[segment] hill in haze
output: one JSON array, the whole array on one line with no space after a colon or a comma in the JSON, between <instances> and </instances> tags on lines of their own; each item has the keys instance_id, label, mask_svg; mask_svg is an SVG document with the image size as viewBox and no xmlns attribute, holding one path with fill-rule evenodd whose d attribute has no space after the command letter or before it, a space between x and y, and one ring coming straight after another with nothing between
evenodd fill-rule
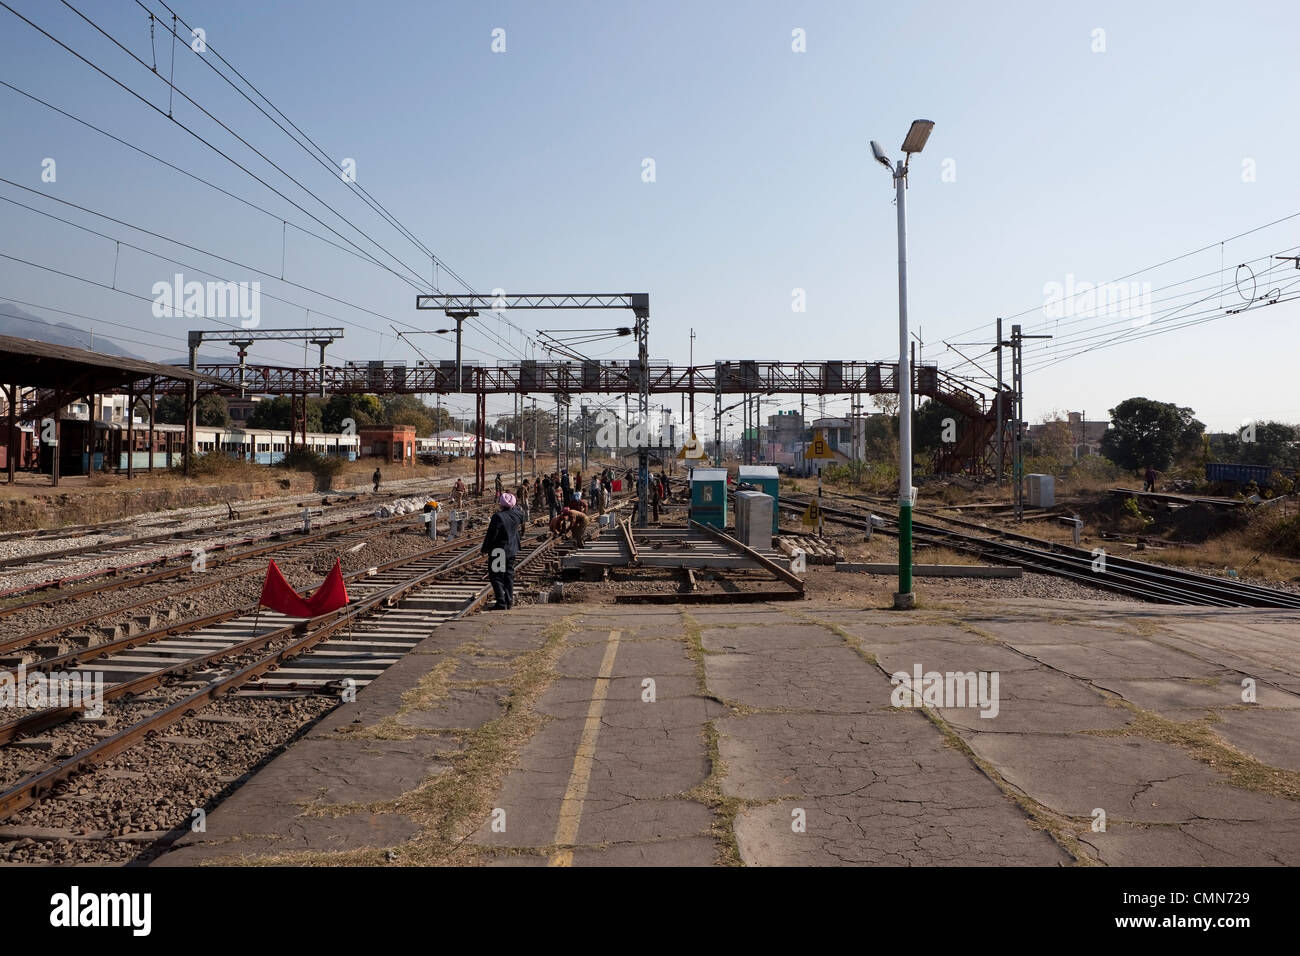
<instances>
[{"instance_id":1,"label":"hill in haze","mask_svg":"<svg viewBox=\"0 0 1300 956\"><path fill-rule=\"evenodd\" d=\"M51 323L9 302L0 302L0 335L31 339L57 345L75 348L92 349L92 336L89 331L63 322ZM110 355L139 359L138 355L118 345L109 337L96 333L93 337L93 351Z\"/></svg>"}]
</instances>

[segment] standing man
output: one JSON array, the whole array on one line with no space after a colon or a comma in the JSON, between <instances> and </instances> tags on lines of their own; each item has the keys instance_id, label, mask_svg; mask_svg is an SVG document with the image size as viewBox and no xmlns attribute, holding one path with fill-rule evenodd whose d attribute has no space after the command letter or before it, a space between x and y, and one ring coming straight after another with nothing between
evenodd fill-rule
<instances>
[{"instance_id":1,"label":"standing man","mask_svg":"<svg viewBox=\"0 0 1300 956\"><path fill-rule=\"evenodd\" d=\"M503 492L502 473L497 473L495 480L495 494L498 500L499 500Z\"/></svg>"},{"instance_id":2,"label":"standing man","mask_svg":"<svg viewBox=\"0 0 1300 956\"><path fill-rule=\"evenodd\" d=\"M522 515L523 523L526 527L530 519L529 506L529 488L527 479L525 479L522 484L517 487L515 494L517 503L516 506Z\"/></svg>"},{"instance_id":3,"label":"standing man","mask_svg":"<svg viewBox=\"0 0 1300 956\"><path fill-rule=\"evenodd\" d=\"M381 472L379 467L377 466L372 477L373 487L373 491L376 495L379 493L381 478Z\"/></svg>"},{"instance_id":4,"label":"standing man","mask_svg":"<svg viewBox=\"0 0 1300 956\"><path fill-rule=\"evenodd\" d=\"M566 507L570 505L572 497L572 489L570 477L566 467L561 473L560 482L563 496L561 503L562 507Z\"/></svg>"},{"instance_id":5,"label":"standing man","mask_svg":"<svg viewBox=\"0 0 1300 956\"><path fill-rule=\"evenodd\" d=\"M544 499L549 511L549 519L553 521L556 517L559 511L554 480L552 475L548 475L543 477L542 484Z\"/></svg>"},{"instance_id":6,"label":"standing man","mask_svg":"<svg viewBox=\"0 0 1300 956\"><path fill-rule=\"evenodd\" d=\"M1145 474L1145 482L1143 490L1146 492L1154 492L1157 476L1157 472L1151 464L1148 464Z\"/></svg>"},{"instance_id":7,"label":"standing man","mask_svg":"<svg viewBox=\"0 0 1300 956\"><path fill-rule=\"evenodd\" d=\"M514 604L513 580L515 559L518 553L522 523L522 515L516 507L515 495L503 492L498 498L498 510L491 518L481 550L488 558L488 575L496 600L492 610L509 610Z\"/></svg>"},{"instance_id":8,"label":"standing man","mask_svg":"<svg viewBox=\"0 0 1300 956\"><path fill-rule=\"evenodd\" d=\"M600 480L597 474L593 473L590 482L588 498L592 508L597 509L603 513L605 509L604 506L602 488Z\"/></svg>"}]
</instances>

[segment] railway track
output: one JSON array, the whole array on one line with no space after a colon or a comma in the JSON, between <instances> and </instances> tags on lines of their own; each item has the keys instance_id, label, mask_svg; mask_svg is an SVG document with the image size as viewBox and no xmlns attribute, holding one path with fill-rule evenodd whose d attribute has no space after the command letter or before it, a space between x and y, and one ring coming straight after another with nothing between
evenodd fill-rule
<instances>
[{"instance_id":1,"label":"railway track","mask_svg":"<svg viewBox=\"0 0 1300 956\"><path fill-rule=\"evenodd\" d=\"M87 689L97 676L101 683L106 727L122 717L125 725L71 754L55 756L45 767L9 784L0 795L0 820L41 800L58 783L106 761L153 733L215 701L232 695L267 696L334 694L363 687L442 624L475 611L490 595L478 542L460 541L348 576L353 601L342 610L304 621L250 608L232 609L181 633L144 634L40 662L33 670L66 677L70 688ZM48 729L83 721L85 709L74 705L39 708L0 725L0 742L9 745ZM549 539L535 545L517 564L517 581L522 585L539 572L554 544ZM162 706L143 715L137 713L148 691Z\"/></svg>"},{"instance_id":2,"label":"railway track","mask_svg":"<svg viewBox=\"0 0 1300 956\"><path fill-rule=\"evenodd\" d=\"M178 598L189 597L266 571L265 560L272 558L284 563L305 559L319 553L344 553L363 546L380 534L394 534L418 528L421 524L410 515L367 521L348 527L340 527L230 554L212 565L229 565L250 562L249 566L223 574L194 571L188 566L163 570L123 580L104 582L98 585L41 597L0 610L0 618L23 612L52 612L55 605L70 603L120 588L159 583L182 577L195 579L163 593L154 593L107 608L100 607L75 618L58 620L22 634L0 638L0 653L12 652L39 641L52 639L79 629L93 630L105 620ZM71 638L76 642L90 644L94 635L87 633ZM184 630L187 621L171 625L173 631Z\"/></svg>"},{"instance_id":3,"label":"railway track","mask_svg":"<svg viewBox=\"0 0 1300 956\"><path fill-rule=\"evenodd\" d=\"M115 542L81 545L17 556L0 561L0 582L5 574L57 569L91 560L103 560L153 551L165 543L180 543L204 541L204 551L217 551L270 538L291 531L290 521L301 516L301 508L291 513L260 515L258 517L201 528L194 528L126 538ZM225 542L215 540L243 529L265 528L269 522L280 522L287 525L279 530ZM188 556L188 552L178 552L137 564L116 565L91 574L110 574L164 560L173 560ZM373 509L373 505L367 502L356 507L359 513L342 520L357 520ZM14 592L2 591L0 595L7 595Z\"/></svg>"},{"instance_id":4,"label":"railway track","mask_svg":"<svg viewBox=\"0 0 1300 956\"><path fill-rule=\"evenodd\" d=\"M1300 609L1300 595L1284 591L1112 555L1101 554L1007 531L995 531L970 522L924 512L915 512L946 523L984 530L984 536L913 519L913 539L919 543L946 547L993 561L1075 580L1118 593L1160 603L1200 606ZM869 514L823 504L821 510L828 520L862 529ZM805 510L810 499L782 496L779 506L788 510ZM884 533L897 534L897 516L883 513Z\"/></svg>"},{"instance_id":5,"label":"railway track","mask_svg":"<svg viewBox=\"0 0 1300 956\"><path fill-rule=\"evenodd\" d=\"M186 511L184 517L159 518L143 524L133 518L93 525L4 533L0 540L111 536L117 539L51 549L0 559L0 599L63 583L135 569L157 563L159 559L115 566L72 577L58 577L8 590L3 588L4 575L47 569L52 570L93 560L130 555L155 549L166 542L182 542L216 538L242 528L261 528L271 521L290 522L301 515L304 507L320 501L321 494L243 503L237 502L246 513L251 506L262 509L256 516L232 521L223 519L229 505L223 505ZM367 514L378 502L372 496L349 492L336 492L332 495L337 501L329 507L333 513L355 509ZM455 477L421 480L415 485L392 488L391 497L417 496L447 490ZM209 518L215 524L201 528L174 529L145 535L123 534L122 530L174 525ZM263 535L235 541L205 545L205 550L211 552L273 536ZM173 560L183 556L175 553L165 559Z\"/></svg>"},{"instance_id":6,"label":"railway track","mask_svg":"<svg viewBox=\"0 0 1300 956\"><path fill-rule=\"evenodd\" d=\"M414 520L410 515L375 518L362 514L316 525L316 530L306 534L291 528L269 532L264 535L203 546L204 570L196 572L193 567L194 553L189 550L165 555L132 565L106 568L88 574L45 581L0 592L0 597L15 599L34 593L39 596L0 606L0 619L38 607L59 604L114 590L165 580L258 557L292 551L307 543L347 538L390 525L397 527ZM69 586L97 578L110 579L78 588ZM154 571L147 570L161 564L165 567Z\"/></svg>"}]
</instances>

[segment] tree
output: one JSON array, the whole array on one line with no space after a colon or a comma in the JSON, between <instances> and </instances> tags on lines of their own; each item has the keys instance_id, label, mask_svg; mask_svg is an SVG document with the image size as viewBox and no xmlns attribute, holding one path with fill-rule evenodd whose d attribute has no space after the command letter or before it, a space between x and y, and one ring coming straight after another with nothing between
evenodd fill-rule
<instances>
[{"instance_id":1,"label":"tree","mask_svg":"<svg viewBox=\"0 0 1300 956\"><path fill-rule=\"evenodd\" d=\"M196 405L196 421L199 426L210 427L228 428L232 422L226 398L217 394L208 394L199 399Z\"/></svg>"},{"instance_id":2,"label":"tree","mask_svg":"<svg viewBox=\"0 0 1300 956\"><path fill-rule=\"evenodd\" d=\"M1074 442L1074 433L1069 421L1061 418L1059 412L1043 416L1035 433L1033 443L1037 455L1059 462L1072 458Z\"/></svg>"},{"instance_id":3,"label":"tree","mask_svg":"<svg viewBox=\"0 0 1300 956\"><path fill-rule=\"evenodd\" d=\"M331 396L322 409L322 430L327 433L341 433L344 429L344 421L350 418L356 428L377 422L383 416L383 406L377 396L366 394L358 395L336 394Z\"/></svg>"},{"instance_id":4,"label":"tree","mask_svg":"<svg viewBox=\"0 0 1300 956\"><path fill-rule=\"evenodd\" d=\"M417 436L430 436L434 428L434 410L411 395L393 395L382 398L383 413L382 418L384 423L394 425L410 425L415 427Z\"/></svg>"},{"instance_id":5,"label":"tree","mask_svg":"<svg viewBox=\"0 0 1300 956\"><path fill-rule=\"evenodd\" d=\"M1193 409L1135 396L1109 410L1111 425L1102 437L1101 454L1124 470L1137 471L1150 465L1158 470L1167 470L1178 455L1200 448L1200 436L1205 426L1194 418Z\"/></svg>"},{"instance_id":6,"label":"tree","mask_svg":"<svg viewBox=\"0 0 1300 956\"><path fill-rule=\"evenodd\" d=\"M280 396L273 399L257 402L247 422L250 428L270 429L289 431L292 427L292 399L288 396ZM323 432L322 415L323 402L317 398L308 398L307 403L306 425L309 432Z\"/></svg>"},{"instance_id":7,"label":"tree","mask_svg":"<svg viewBox=\"0 0 1300 956\"><path fill-rule=\"evenodd\" d=\"M1300 463L1300 427L1280 422L1270 421L1251 423L1240 431L1216 437L1213 443L1213 451L1225 460L1236 463L1266 465L1276 469L1294 468Z\"/></svg>"},{"instance_id":8,"label":"tree","mask_svg":"<svg viewBox=\"0 0 1300 956\"><path fill-rule=\"evenodd\" d=\"M175 395L164 395L158 399L155 420L158 423L178 425L184 424L186 420L185 413L185 401L183 397Z\"/></svg>"},{"instance_id":9,"label":"tree","mask_svg":"<svg viewBox=\"0 0 1300 956\"><path fill-rule=\"evenodd\" d=\"M933 453L944 443L945 421L952 418L955 426L954 434L949 437L951 441L959 440L965 418L936 400L927 399L918 409L913 417L913 449L915 453Z\"/></svg>"}]
</instances>

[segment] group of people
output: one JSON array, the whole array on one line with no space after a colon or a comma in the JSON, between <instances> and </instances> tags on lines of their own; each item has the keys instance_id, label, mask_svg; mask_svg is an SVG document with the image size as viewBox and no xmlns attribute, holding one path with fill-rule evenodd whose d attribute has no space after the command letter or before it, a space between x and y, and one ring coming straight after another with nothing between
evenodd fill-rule
<instances>
[{"instance_id":1,"label":"group of people","mask_svg":"<svg viewBox=\"0 0 1300 956\"><path fill-rule=\"evenodd\" d=\"M588 498L584 502L581 474L570 475L567 469L543 477L541 481L532 483L525 479L513 493L505 491L501 472L495 477L497 510L490 520L481 549L488 558L488 575L496 601L491 610L508 610L514 606L514 566L522 545L522 534L528 523L530 494L532 498L532 510L540 513L543 504L549 511L549 529L552 535L572 538L578 547L584 547L589 519L587 513L590 508L598 508L602 514L608 508L612 498L613 470L607 467L591 476L587 492ZM668 478L662 471L658 474L649 474L649 497L655 521L659 520L660 507L669 497ZM458 478L453 490L453 502L464 502L465 484ZM425 511L433 510L436 521L436 503L431 501Z\"/></svg>"},{"instance_id":2,"label":"group of people","mask_svg":"<svg viewBox=\"0 0 1300 956\"><path fill-rule=\"evenodd\" d=\"M603 513L608 509L612 501L613 483L613 470L607 467L598 473L592 474L584 495L581 473L570 474L566 468L544 476L536 489L536 507L539 512L543 506L547 507L549 520L553 522L565 510L586 513L596 511Z\"/></svg>"},{"instance_id":3,"label":"group of people","mask_svg":"<svg viewBox=\"0 0 1300 956\"><path fill-rule=\"evenodd\" d=\"M481 549L488 558L488 574L496 601L493 610L508 610L514 606L514 565L521 546L522 533L529 521L531 496L532 510L539 514L543 505L549 510L549 532L559 537L571 537L579 548L585 544L589 518L587 513L592 507L604 513L612 500L613 470L605 467L600 473L591 475L585 502L583 498L581 474L576 473L571 477L567 469L543 477L540 482L523 481L513 493L504 490L503 474L497 473L495 484L497 510L490 520ZM464 500L464 483L458 479L453 492L453 501Z\"/></svg>"}]
</instances>

